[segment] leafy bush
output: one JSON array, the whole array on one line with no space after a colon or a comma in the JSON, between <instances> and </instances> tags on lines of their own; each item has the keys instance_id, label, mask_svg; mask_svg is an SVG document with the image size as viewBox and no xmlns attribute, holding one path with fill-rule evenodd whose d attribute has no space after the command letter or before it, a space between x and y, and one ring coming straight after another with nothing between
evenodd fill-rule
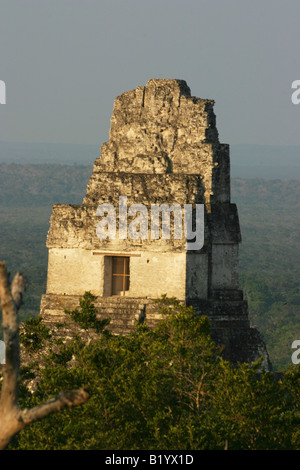
<instances>
[{"instance_id":1,"label":"leafy bush","mask_svg":"<svg viewBox=\"0 0 300 470\"><path fill-rule=\"evenodd\" d=\"M75 322L79 324L83 329L93 328L98 332L102 332L106 326L110 323L110 320L108 319L101 320L97 319L96 310L93 302L98 298L91 293L88 290L80 300L80 310L77 308L73 310L69 310L65 309L65 313L69 314Z\"/></svg>"},{"instance_id":2,"label":"leafy bush","mask_svg":"<svg viewBox=\"0 0 300 470\"><path fill-rule=\"evenodd\" d=\"M44 340L49 339L51 336L49 328L42 324L42 317L37 317L35 318L31 318L27 320L23 323L24 331L20 333L20 343L24 345L25 349L29 352L35 352L42 348Z\"/></svg>"}]
</instances>

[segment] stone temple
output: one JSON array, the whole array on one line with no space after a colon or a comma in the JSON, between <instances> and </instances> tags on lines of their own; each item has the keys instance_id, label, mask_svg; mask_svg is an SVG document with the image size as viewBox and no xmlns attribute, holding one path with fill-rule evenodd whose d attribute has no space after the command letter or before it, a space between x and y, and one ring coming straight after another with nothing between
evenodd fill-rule
<instances>
[{"instance_id":1,"label":"stone temple","mask_svg":"<svg viewBox=\"0 0 300 470\"><path fill-rule=\"evenodd\" d=\"M211 322L212 336L218 344L224 345L224 356L233 362L251 362L263 356L265 369L271 368L264 343L258 331L250 326L247 304L239 287L238 270L239 245L241 238L237 208L230 198L230 168L229 145L219 142L214 111L214 101L191 96L190 89L184 80L166 79L150 79L146 85L124 93L115 99L108 142L102 145L100 155L95 161L85 196L81 205L58 204L53 206L47 242L49 252L48 263L47 289L41 300L41 315L46 323L53 324L64 316L64 309L77 307L81 296L88 290L97 296L96 306L100 317L111 317L111 330L117 334L125 334L133 329L136 321L146 321L149 326L155 326L160 318L153 300L164 294L194 306L197 313L207 315ZM180 210L185 206L193 209L193 229L196 234L196 207L202 207L202 241L188 245L183 219L182 236L177 236L180 225ZM170 236L163 236L163 215L154 224L153 210L160 207L170 208ZM115 209L115 217L108 220L108 212L99 211L99 206L104 209L106 204ZM110 235L99 237L99 223L102 228L106 225Z\"/></svg>"}]
</instances>

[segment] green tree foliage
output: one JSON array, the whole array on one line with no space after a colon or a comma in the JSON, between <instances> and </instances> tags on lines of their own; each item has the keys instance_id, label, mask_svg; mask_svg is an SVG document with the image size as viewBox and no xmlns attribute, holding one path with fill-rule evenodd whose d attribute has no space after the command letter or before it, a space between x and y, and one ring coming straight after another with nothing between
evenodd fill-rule
<instances>
[{"instance_id":1,"label":"green tree foliage","mask_svg":"<svg viewBox=\"0 0 300 470\"><path fill-rule=\"evenodd\" d=\"M97 297L93 295L90 291L84 293L84 297L79 300L80 307L73 310L69 310L65 309L65 313L69 314L75 322L79 324L83 329L93 328L98 332L102 332L105 326L109 324L110 319L106 319L102 320L97 319L97 311L93 303Z\"/></svg>"},{"instance_id":2,"label":"green tree foliage","mask_svg":"<svg viewBox=\"0 0 300 470\"><path fill-rule=\"evenodd\" d=\"M34 352L40 349L45 339L49 339L51 336L49 328L42 324L42 320L40 316L35 318L31 318L24 322L24 331L20 333L20 343L24 345L25 349L29 352Z\"/></svg>"},{"instance_id":3,"label":"green tree foliage","mask_svg":"<svg viewBox=\"0 0 300 470\"><path fill-rule=\"evenodd\" d=\"M300 367L294 366L279 380L274 380L273 374L260 370L260 362L251 366L244 364L234 368L220 357L220 352L211 339L209 322L205 316L197 317L192 308L187 308L175 299L163 298L158 307L164 316L157 329L149 329L146 324L138 325L132 334L124 336L114 336L106 328L95 340L85 344L79 337L61 345L58 352L51 348L52 338L45 338L40 350L50 345L44 368L38 372L42 375L35 392L31 394L23 387L20 399L23 406L31 407L63 390L88 386L90 398L83 406L52 415L24 430L10 444L10 449L109 449L120 450L124 449L173 450L222 449L226 446L230 449L300 449L299 412ZM92 297L87 292L78 312L93 317L94 307ZM34 373L34 364L29 372Z\"/></svg>"}]
</instances>

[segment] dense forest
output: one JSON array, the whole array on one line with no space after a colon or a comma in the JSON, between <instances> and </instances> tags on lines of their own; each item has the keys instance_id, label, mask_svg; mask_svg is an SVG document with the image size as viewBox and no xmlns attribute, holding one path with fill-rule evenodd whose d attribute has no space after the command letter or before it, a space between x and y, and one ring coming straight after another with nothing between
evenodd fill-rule
<instances>
[{"instance_id":1,"label":"dense forest","mask_svg":"<svg viewBox=\"0 0 300 470\"><path fill-rule=\"evenodd\" d=\"M60 391L84 388L89 396L87 402L76 407L64 409L31 424L14 437L8 445L8 449L45 450L155 450L159 452L169 450L300 450L299 408L300 380L300 366L292 365L274 381L274 375L261 369L259 361L251 366L244 364L234 367L220 357L220 352L211 339L208 318L196 316L192 307L185 307L175 299L161 298L157 306L163 317L157 327L149 329L145 323L136 327L135 331L125 336L110 334L108 321L96 319L95 298L90 292L86 292L80 302L79 308L66 312L66 319L51 331L41 322L41 316L25 321L20 338L26 361L21 370L22 380L19 397L19 405L22 410L31 409L58 395ZM79 334L65 340L64 325L70 321L77 326Z\"/></svg>"},{"instance_id":2,"label":"dense forest","mask_svg":"<svg viewBox=\"0 0 300 470\"><path fill-rule=\"evenodd\" d=\"M287 369L291 362L291 344L293 340L300 339L300 314L299 265L299 204L300 182L296 180L285 181L277 180L233 178L231 188L232 202L236 203L238 207L242 236L242 242L240 248L240 283L249 304L251 322L264 336L272 363L275 370ZM67 203L80 204L85 193L87 183L92 171L92 165L36 164L32 165L8 164L2 163L0 167L0 259L6 261L12 276L17 270L21 270L28 280L28 287L21 312L21 320L38 315L40 299L46 288L47 258L46 239L51 211L51 205L57 203Z\"/></svg>"}]
</instances>

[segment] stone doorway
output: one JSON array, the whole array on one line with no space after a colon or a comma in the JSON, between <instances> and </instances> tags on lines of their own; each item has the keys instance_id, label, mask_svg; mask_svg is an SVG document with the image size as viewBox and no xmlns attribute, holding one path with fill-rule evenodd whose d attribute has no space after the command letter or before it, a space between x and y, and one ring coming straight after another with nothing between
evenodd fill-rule
<instances>
[{"instance_id":1,"label":"stone doorway","mask_svg":"<svg viewBox=\"0 0 300 470\"><path fill-rule=\"evenodd\" d=\"M112 296L125 296L129 290L130 278L130 262L129 264L130 257L114 256L112 258L112 270L111 293Z\"/></svg>"}]
</instances>

